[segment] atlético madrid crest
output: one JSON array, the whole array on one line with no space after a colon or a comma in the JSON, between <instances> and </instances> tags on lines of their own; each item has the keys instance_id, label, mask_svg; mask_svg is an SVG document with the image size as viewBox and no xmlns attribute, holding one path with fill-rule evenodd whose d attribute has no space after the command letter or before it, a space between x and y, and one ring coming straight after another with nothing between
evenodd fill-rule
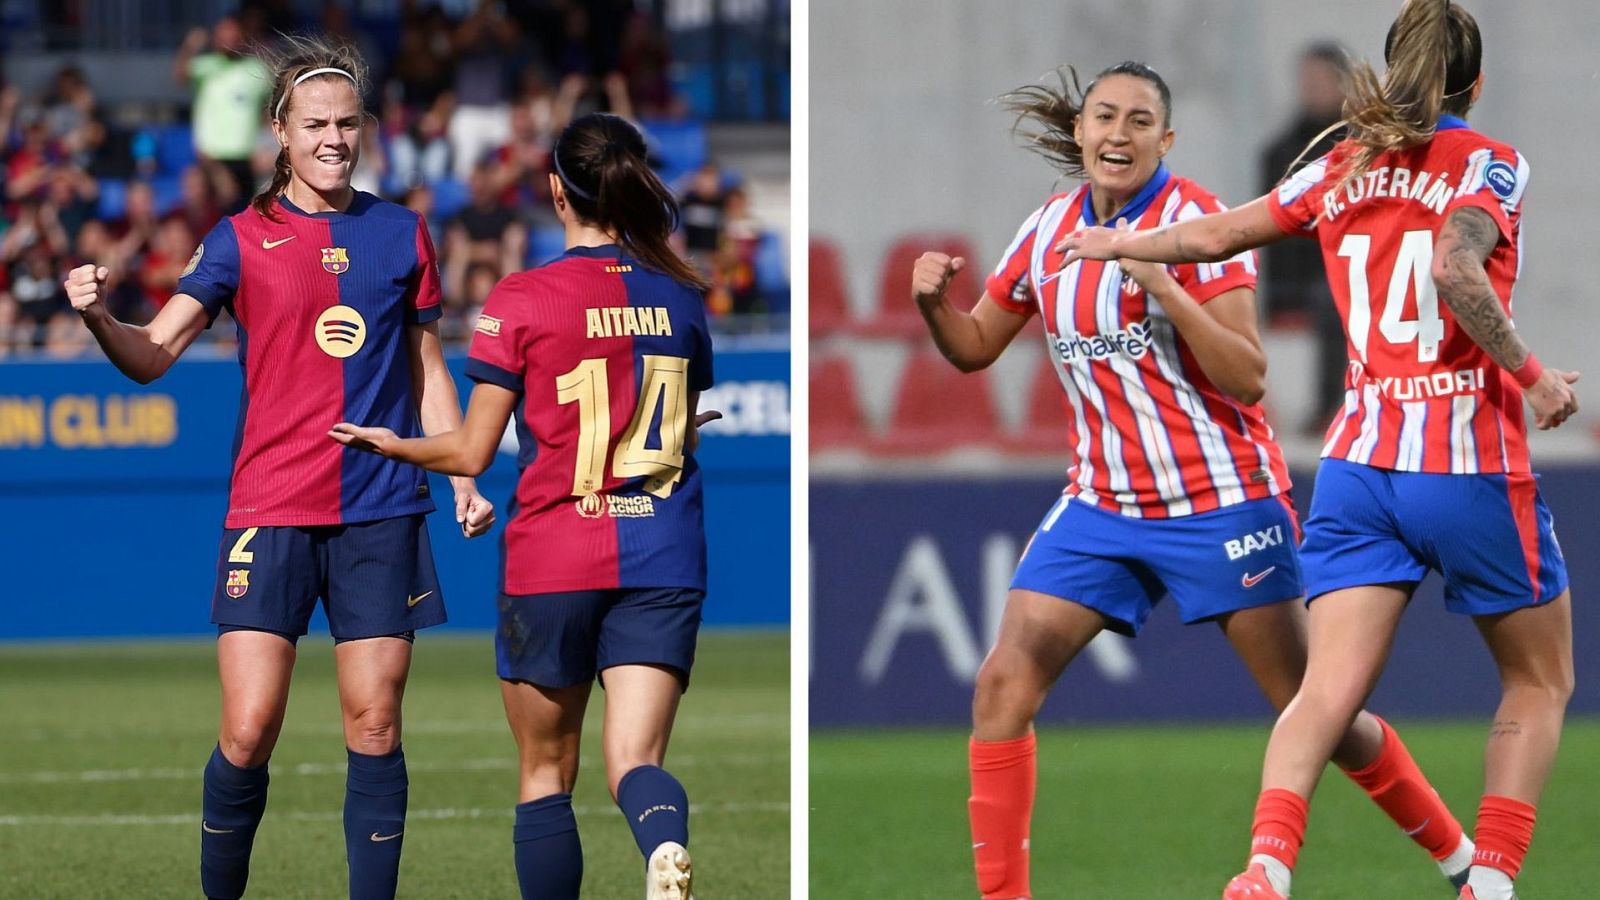
<instances>
[{"instance_id":1,"label":"atl\u00e9tico madrid crest","mask_svg":"<svg viewBox=\"0 0 1600 900\"><path fill-rule=\"evenodd\" d=\"M349 269L350 264L346 248L340 247L332 247L330 248L321 248L322 258L322 265L325 270L336 275L342 274Z\"/></svg>"},{"instance_id":2,"label":"atl\u00e9tico madrid crest","mask_svg":"<svg viewBox=\"0 0 1600 900\"><path fill-rule=\"evenodd\" d=\"M236 569L228 571L228 577L225 587L225 591L230 598L237 599L245 595L249 588L249 570Z\"/></svg>"}]
</instances>

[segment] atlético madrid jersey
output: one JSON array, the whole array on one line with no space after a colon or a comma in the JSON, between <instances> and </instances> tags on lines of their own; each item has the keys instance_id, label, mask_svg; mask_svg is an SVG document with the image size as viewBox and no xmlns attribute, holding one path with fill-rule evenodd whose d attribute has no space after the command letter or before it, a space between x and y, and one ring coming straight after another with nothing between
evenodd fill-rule
<instances>
[{"instance_id":1,"label":"atl\u00e9tico madrid jersey","mask_svg":"<svg viewBox=\"0 0 1600 900\"><path fill-rule=\"evenodd\" d=\"M515 414L521 472L505 532L503 592L514 595L620 588L677 587L705 589L706 569L700 469L684 445L689 432L689 398L712 385L712 351L701 294L608 246L574 248L542 267L505 277L490 294L476 326L466 371L471 378L519 393Z\"/></svg>"},{"instance_id":2,"label":"atl\u00e9tico madrid jersey","mask_svg":"<svg viewBox=\"0 0 1600 900\"><path fill-rule=\"evenodd\" d=\"M439 272L428 229L414 212L358 191L348 211L308 214L279 198L276 222L249 208L218 223L205 238L179 280L177 291L201 302L212 318L227 307L236 321L244 385L239 408L226 527L313 526L363 522L433 510L424 473L419 468L339 445L327 437L328 428L341 421L391 428L402 437L419 435L406 326L433 321L440 316Z\"/></svg>"},{"instance_id":3,"label":"atl\u00e9tico madrid jersey","mask_svg":"<svg viewBox=\"0 0 1600 900\"><path fill-rule=\"evenodd\" d=\"M1211 383L1161 307L1115 263L1081 259L1063 267L1064 254L1052 248L1071 231L1098 224L1087 185L1052 198L1026 220L986 283L987 295L1003 308L1022 315L1041 314L1048 352L1066 394L1073 464L1066 492L1127 516L1172 517L1212 510L1285 492L1290 484L1281 454L1259 405L1245 406L1226 396ZM1125 219L1146 230L1223 209L1209 191L1160 167L1142 191L1110 220ZM1256 272L1253 254L1245 253L1220 263L1168 267L1177 282L1201 304L1235 288L1255 288Z\"/></svg>"},{"instance_id":4,"label":"atl\u00e9tico madrid jersey","mask_svg":"<svg viewBox=\"0 0 1600 900\"><path fill-rule=\"evenodd\" d=\"M1346 328L1349 359L1344 407L1331 425L1322 455L1391 470L1438 473L1527 472L1529 465L1521 388L1457 326L1449 308L1440 302L1430 273L1435 239L1452 211L1466 206L1484 211L1499 225L1500 241L1485 263L1489 281L1508 313L1521 259L1520 206L1529 176L1527 161L1511 147L1472 131L1461 118L1444 116L1432 141L1411 148L1378 155L1366 175L1335 192L1339 169L1353 145L1347 142L1290 177L1269 197L1268 208L1284 231L1316 237L1321 243L1331 290Z\"/></svg>"}]
</instances>

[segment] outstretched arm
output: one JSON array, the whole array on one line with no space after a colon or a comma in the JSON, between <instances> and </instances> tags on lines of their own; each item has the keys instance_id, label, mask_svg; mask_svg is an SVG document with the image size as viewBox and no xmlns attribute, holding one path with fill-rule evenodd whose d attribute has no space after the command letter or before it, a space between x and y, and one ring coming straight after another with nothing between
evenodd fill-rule
<instances>
[{"instance_id":1,"label":"outstretched arm","mask_svg":"<svg viewBox=\"0 0 1600 900\"><path fill-rule=\"evenodd\" d=\"M1269 198L1264 196L1240 207L1189 219L1156 229L1129 231L1099 227L1080 230L1070 234L1056 245L1055 251L1068 253L1063 265L1084 258L1106 260L1121 258L1167 263L1217 262L1288 236L1273 218L1268 208Z\"/></svg>"},{"instance_id":2,"label":"outstretched arm","mask_svg":"<svg viewBox=\"0 0 1600 900\"><path fill-rule=\"evenodd\" d=\"M429 435L459 430L462 422L459 397L443 356L437 321L413 326L407 328L414 394L417 398L420 423L424 434ZM450 478L454 494L456 519L466 537L475 537L488 531L494 520L493 504L478 492L473 478L456 475Z\"/></svg>"},{"instance_id":3,"label":"outstretched arm","mask_svg":"<svg viewBox=\"0 0 1600 900\"><path fill-rule=\"evenodd\" d=\"M471 394L465 419L456 428L418 438L402 439L386 428L339 423L330 430L329 436L342 444L420 466L429 470L451 475L474 477L486 470L491 462L520 395L498 385L479 383Z\"/></svg>"},{"instance_id":4,"label":"outstretched arm","mask_svg":"<svg viewBox=\"0 0 1600 900\"><path fill-rule=\"evenodd\" d=\"M966 265L966 259L929 251L918 259L913 269L912 289L913 296L940 352L962 372L971 372L985 368L993 363L1026 324L1028 318L1002 308L985 293L970 313L958 310L947 300L946 291L954 275Z\"/></svg>"},{"instance_id":5,"label":"outstretched arm","mask_svg":"<svg viewBox=\"0 0 1600 900\"><path fill-rule=\"evenodd\" d=\"M1534 413L1536 425L1541 429L1556 427L1579 408L1570 384L1577 380L1578 374L1543 368L1518 335L1483 266L1500 240L1500 229L1489 214L1474 207L1461 207L1452 212L1435 243L1431 275L1440 298L1452 312L1461 329L1503 369L1512 374L1523 388Z\"/></svg>"},{"instance_id":6,"label":"outstretched arm","mask_svg":"<svg viewBox=\"0 0 1600 900\"><path fill-rule=\"evenodd\" d=\"M201 302L186 294L175 294L147 326L129 325L114 318L102 302L109 270L89 264L72 270L64 284L69 300L107 356L127 377L141 384L147 384L163 375L208 324L208 314Z\"/></svg>"}]
</instances>

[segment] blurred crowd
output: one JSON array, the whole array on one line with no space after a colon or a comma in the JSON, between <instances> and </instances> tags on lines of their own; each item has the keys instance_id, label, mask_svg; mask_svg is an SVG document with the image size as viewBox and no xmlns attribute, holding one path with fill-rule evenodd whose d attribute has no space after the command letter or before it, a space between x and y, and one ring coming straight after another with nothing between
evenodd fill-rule
<instances>
[{"instance_id":1,"label":"blurred crowd","mask_svg":"<svg viewBox=\"0 0 1600 900\"><path fill-rule=\"evenodd\" d=\"M741 179L705 157L703 129L691 122L668 77L669 41L627 0L550 0L509 5L486 2L454 19L438 6L405 2L396 28L376 34L354 28L344 7L330 3L315 21L298 21L283 3L258 3L185 36L175 55L172 75L193 98L187 111L173 109L170 122L122 125L103 108L80 67L64 65L44 91L26 94L0 81L0 356L31 348L59 356L86 350L87 336L67 303L60 282L74 266L92 262L110 269L109 304L124 321L146 322L170 296L196 244L222 217L239 210L270 176L278 148L266 124L267 67L256 55L279 35L317 30L356 45L372 71L373 94L365 102L378 119L366 129L354 186L413 208L427 220L440 256L447 312L440 327L448 340L465 340L477 309L500 277L560 254L564 238L549 203L548 177L552 142L571 117L599 109L644 123L660 171L682 198L681 250L712 278L708 309L715 316L761 312L773 298L757 271L770 227L753 219ZM211 331L218 341L232 339L232 327ZM699 141L673 139L683 128Z\"/></svg>"}]
</instances>

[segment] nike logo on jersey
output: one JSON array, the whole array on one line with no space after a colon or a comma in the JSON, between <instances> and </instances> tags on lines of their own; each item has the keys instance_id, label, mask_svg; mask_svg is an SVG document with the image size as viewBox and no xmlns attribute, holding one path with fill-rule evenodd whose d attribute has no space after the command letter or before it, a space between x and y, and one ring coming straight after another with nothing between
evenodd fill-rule
<instances>
[{"instance_id":1,"label":"nike logo on jersey","mask_svg":"<svg viewBox=\"0 0 1600 900\"><path fill-rule=\"evenodd\" d=\"M268 250L287 242L295 239L298 235L293 235L274 241L269 241L264 237L262 241L262 248Z\"/></svg>"},{"instance_id":2,"label":"nike logo on jersey","mask_svg":"<svg viewBox=\"0 0 1600 900\"><path fill-rule=\"evenodd\" d=\"M403 831L391 835L381 836L377 832L373 832L370 837L371 842L383 842L395 839L403 835Z\"/></svg>"},{"instance_id":3,"label":"nike logo on jersey","mask_svg":"<svg viewBox=\"0 0 1600 900\"><path fill-rule=\"evenodd\" d=\"M1244 588L1252 588L1258 584L1276 570L1276 566L1272 566L1267 569L1255 575L1251 575L1248 573L1242 574L1241 583Z\"/></svg>"},{"instance_id":4,"label":"nike logo on jersey","mask_svg":"<svg viewBox=\"0 0 1600 900\"><path fill-rule=\"evenodd\" d=\"M225 834L234 833L235 829L217 829L210 826L202 819L202 828L204 832L214 834Z\"/></svg>"},{"instance_id":5,"label":"nike logo on jersey","mask_svg":"<svg viewBox=\"0 0 1600 900\"><path fill-rule=\"evenodd\" d=\"M1403 831L1408 836L1414 836L1421 832L1429 823L1431 821L1431 817L1430 817L1414 828Z\"/></svg>"},{"instance_id":6,"label":"nike logo on jersey","mask_svg":"<svg viewBox=\"0 0 1600 900\"><path fill-rule=\"evenodd\" d=\"M413 607L432 594L434 591L428 591L421 595L415 596L408 596L407 601L407 607Z\"/></svg>"}]
</instances>

